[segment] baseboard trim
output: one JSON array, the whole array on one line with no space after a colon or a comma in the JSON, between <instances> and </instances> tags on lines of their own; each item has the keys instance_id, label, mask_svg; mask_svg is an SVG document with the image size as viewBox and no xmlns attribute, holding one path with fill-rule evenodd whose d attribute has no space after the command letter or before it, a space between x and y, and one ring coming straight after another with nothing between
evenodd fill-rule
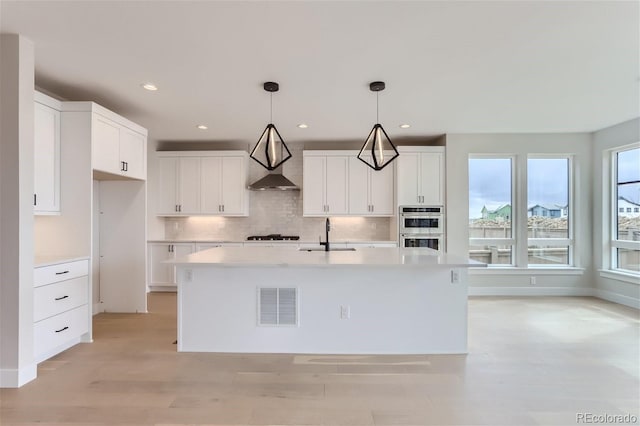
<instances>
[{"instance_id":1,"label":"baseboard trim","mask_svg":"<svg viewBox=\"0 0 640 426\"><path fill-rule=\"evenodd\" d=\"M594 296L594 288L558 287L479 287L469 286L468 289L468 295L471 296Z\"/></svg>"},{"instance_id":2,"label":"baseboard trim","mask_svg":"<svg viewBox=\"0 0 640 426\"><path fill-rule=\"evenodd\" d=\"M595 289L594 294L598 298L623 305L640 310L640 300L636 299L632 297L622 295L608 291L600 289Z\"/></svg>"},{"instance_id":3,"label":"baseboard trim","mask_svg":"<svg viewBox=\"0 0 640 426\"><path fill-rule=\"evenodd\" d=\"M18 388L31 381L37 377L37 365L35 363L20 369L0 369L0 388Z\"/></svg>"}]
</instances>

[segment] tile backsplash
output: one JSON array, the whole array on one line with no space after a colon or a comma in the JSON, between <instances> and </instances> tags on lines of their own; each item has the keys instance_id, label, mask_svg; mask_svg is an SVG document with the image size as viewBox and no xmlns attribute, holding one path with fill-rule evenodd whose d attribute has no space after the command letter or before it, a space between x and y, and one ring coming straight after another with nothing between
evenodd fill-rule
<instances>
[{"instance_id":1,"label":"tile backsplash","mask_svg":"<svg viewBox=\"0 0 640 426\"><path fill-rule=\"evenodd\" d=\"M316 241L320 235L324 239L325 218L311 218L302 216L302 191L289 191L268 190L264 191L250 191L250 208L248 217L231 217L199 216L175 218L165 218L165 239L200 239L228 241L241 241L252 235L280 234L287 235L299 235L303 241ZM391 239L391 218L347 217L331 217L331 240L336 241L344 240L357 241L385 241ZM283 166L283 174L302 188L302 146L293 144L290 148L293 156ZM254 161L249 161L249 182L253 182L268 173Z\"/></svg>"}]
</instances>

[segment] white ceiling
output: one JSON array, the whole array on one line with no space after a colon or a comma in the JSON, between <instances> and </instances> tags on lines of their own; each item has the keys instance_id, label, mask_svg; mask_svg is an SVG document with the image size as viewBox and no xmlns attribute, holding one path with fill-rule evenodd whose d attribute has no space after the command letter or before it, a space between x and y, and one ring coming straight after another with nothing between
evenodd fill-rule
<instances>
[{"instance_id":1,"label":"white ceiling","mask_svg":"<svg viewBox=\"0 0 640 426\"><path fill-rule=\"evenodd\" d=\"M269 119L269 95L261 89L263 81L279 81L281 91L274 95L274 121L286 142L314 140L364 140L375 120L375 95L367 89L369 81L384 80L388 88L380 94L380 120L392 139L449 133L593 131L639 116L639 2L626 2L503 2L303 1L299 2L139 1L0 1L0 20L2 33L20 33L35 43L37 85L70 100L93 100L147 127L153 140L255 142ZM141 83L149 81L159 85L159 92L143 91ZM195 128L200 122L210 127L206 132ZM309 129L297 129L297 123L308 123ZM400 123L411 123L411 129L399 129Z\"/></svg>"}]
</instances>

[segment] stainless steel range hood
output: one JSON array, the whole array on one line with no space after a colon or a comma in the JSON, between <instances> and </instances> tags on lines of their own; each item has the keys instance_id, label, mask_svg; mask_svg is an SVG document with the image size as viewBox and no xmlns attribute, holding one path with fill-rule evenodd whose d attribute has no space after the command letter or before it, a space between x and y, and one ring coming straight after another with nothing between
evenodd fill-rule
<instances>
[{"instance_id":1,"label":"stainless steel range hood","mask_svg":"<svg viewBox=\"0 0 640 426\"><path fill-rule=\"evenodd\" d=\"M248 186L248 189L253 190L297 190L301 189L279 172L274 172L267 175L253 183Z\"/></svg>"}]
</instances>

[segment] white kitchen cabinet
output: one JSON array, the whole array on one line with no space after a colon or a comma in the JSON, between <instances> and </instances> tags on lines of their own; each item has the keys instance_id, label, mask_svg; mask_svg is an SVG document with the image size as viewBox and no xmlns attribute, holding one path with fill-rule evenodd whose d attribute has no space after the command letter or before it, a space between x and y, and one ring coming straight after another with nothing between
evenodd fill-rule
<instances>
[{"instance_id":1,"label":"white kitchen cabinet","mask_svg":"<svg viewBox=\"0 0 640 426\"><path fill-rule=\"evenodd\" d=\"M49 215L60 214L60 131L61 105L59 101L35 91L34 118L34 215Z\"/></svg>"},{"instance_id":2,"label":"white kitchen cabinet","mask_svg":"<svg viewBox=\"0 0 640 426\"><path fill-rule=\"evenodd\" d=\"M444 147L398 147L400 155L397 160L398 205L444 205Z\"/></svg>"},{"instance_id":3,"label":"white kitchen cabinet","mask_svg":"<svg viewBox=\"0 0 640 426\"><path fill-rule=\"evenodd\" d=\"M80 342L85 334L85 341L90 341L90 337L86 337L90 330L91 318L88 306L90 290L89 291L88 260L72 261L38 267L34 271L34 357L36 362L40 362Z\"/></svg>"},{"instance_id":4,"label":"white kitchen cabinet","mask_svg":"<svg viewBox=\"0 0 640 426\"><path fill-rule=\"evenodd\" d=\"M303 156L303 216L321 216L344 215L349 214L348 185L349 156L339 151L304 151Z\"/></svg>"},{"instance_id":5,"label":"white kitchen cabinet","mask_svg":"<svg viewBox=\"0 0 640 426\"><path fill-rule=\"evenodd\" d=\"M355 248L356 250L362 248L391 248L398 247L397 243L393 242L350 242L346 244L346 248Z\"/></svg>"},{"instance_id":6,"label":"white kitchen cabinet","mask_svg":"<svg viewBox=\"0 0 640 426\"><path fill-rule=\"evenodd\" d=\"M394 163L390 164L383 169L377 171L369 167L355 156L350 156L349 161L349 213L353 215L364 216L394 216Z\"/></svg>"},{"instance_id":7,"label":"white kitchen cabinet","mask_svg":"<svg viewBox=\"0 0 640 426\"><path fill-rule=\"evenodd\" d=\"M98 113L92 113L92 161L93 169L97 171L142 180L146 179L146 134L142 134Z\"/></svg>"},{"instance_id":8,"label":"white kitchen cabinet","mask_svg":"<svg viewBox=\"0 0 640 426\"><path fill-rule=\"evenodd\" d=\"M169 243L149 243L148 248L148 265L149 289L153 291L170 291L175 290L176 282L176 271L173 265L162 263L163 261L175 259L175 258L194 253L196 248L194 243L181 243L171 242Z\"/></svg>"},{"instance_id":9,"label":"white kitchen cabinet","mask_svg":"<svg viewBox=\"0 0 640 426\"><path fill-rule=\"evenodd\" d=\"M247 153L243 151L210 151L208 152L158 152L159 160L158 186L159 192L157 214L163 216L212 215L227 216L248 216L248 191L246 187L248 174Z\"/></svg>"}]
</instances>

